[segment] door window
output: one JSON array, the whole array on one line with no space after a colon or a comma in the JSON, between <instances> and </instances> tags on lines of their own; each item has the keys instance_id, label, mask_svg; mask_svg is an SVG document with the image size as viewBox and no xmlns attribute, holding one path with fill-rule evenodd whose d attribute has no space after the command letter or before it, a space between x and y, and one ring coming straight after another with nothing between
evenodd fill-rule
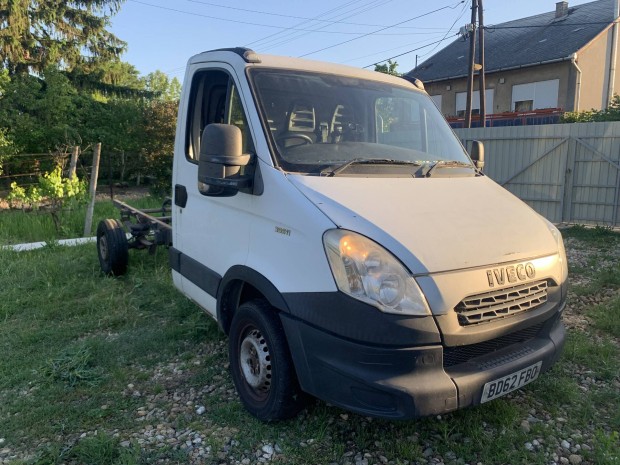
<instances>
[{"instance_id":1,"label":"door window","mask_svg":"<svg viewBox=\"0 0 620 465\"><path fill-rule=\"evenodd\" d=\"M186 156L190 161L197 162L199 157L201 140L204 129L208 124L218 123L231 124L239 127L242 133L244 153L254 153L254 147L238 90L229 74L221 70L200 71L194 75L190 95L190 104L188 110L186 136Z\"/></svg>"}]
</instances>

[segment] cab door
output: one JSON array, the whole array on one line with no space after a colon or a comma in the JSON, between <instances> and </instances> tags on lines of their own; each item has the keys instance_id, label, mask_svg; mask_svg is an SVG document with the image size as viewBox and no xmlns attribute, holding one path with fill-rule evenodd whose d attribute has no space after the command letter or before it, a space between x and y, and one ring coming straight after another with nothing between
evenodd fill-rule
<instances>
[{"instance_id":1,"label":"cab door","mask_svg":"<svg viewBox=\"0 0 620 465\"><path fill-rule=\"evenodd\" d=\"M183 147L177 139L174 171L175 219L173 226L173 247L170 255L175 283L185 294L215 316L217 291L221 278L231 266L245 264L247 258L251 218L252 193L241 191L230 197L209 197L200 193L198 187L198 161L203 130L208 124L217 123L233 124L241 129L243 137L243 152L255 155L254 146L247 122L242 96L236 83L234 70L228 65L223 63L199 64L190 69L191 80L189 96L181 107L178 124L183 125L176 134L182 139Z\"/></svg>"}]
</instances>

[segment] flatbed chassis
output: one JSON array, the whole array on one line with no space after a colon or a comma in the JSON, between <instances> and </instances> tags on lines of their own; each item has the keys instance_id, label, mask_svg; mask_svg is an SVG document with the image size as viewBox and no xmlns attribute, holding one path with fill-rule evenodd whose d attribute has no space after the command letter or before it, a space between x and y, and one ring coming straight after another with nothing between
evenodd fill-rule
<instances>
[{"instance_id":1,"label":"flatbed chassis","mask_svg":"<svg viewBox=\"0 0 620 465\"><path fill-rule=\"evenodd\" d=\"M154 253L156 247L161 245L168 246L172 245L171 206L171 199L165 199L161 208L138 209L118 200L113 200L114 206L120 210L120 214L121 222L131 236L128 239L128 247L138 249L147 249L150 253Z\"/></svg>"},{"instance_id":2,"label":"flatbed chassis","mask_svg":"<svg viewBox=\"0 0 620 465\"><path fill-rule=\"evenodd\" d=\"M172 245L171 208L171 199L166 199L163 203L161 208L138 209L118 200L113 201L114 206L120 210L120 220L110 219L101 220L97 228L97 248L100 265L102 270L105 274L119 276L126 273L129 258L128 249L147 249L152 255L158 246L164 246L168 247Z\"/></svg>"}]
</instances>

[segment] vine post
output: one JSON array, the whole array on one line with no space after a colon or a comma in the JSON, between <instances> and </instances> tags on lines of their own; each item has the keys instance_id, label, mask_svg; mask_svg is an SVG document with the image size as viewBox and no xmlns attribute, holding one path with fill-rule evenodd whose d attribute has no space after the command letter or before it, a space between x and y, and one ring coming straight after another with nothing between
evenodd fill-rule
<instances>
[{"instance_id":1,"label":"vine post","mask_svg":"<svg viewBox=\"0 0 620 465\"><path fill-rule=\"evenodd\" d=\"M70 161L69 176L68 174L69 179L71 179L75 178L76 174L76 170L77 162L80 150L80 147L76 145L73 148Z\"/></svg>"},{"instance_id":2,"label":"vine post","mask_svg":"<svg viewBox=\"0 0 620 465\"><path fill-rule=\"evenodd\" d=\"M101 150L101 144L100 142L95 145L93 155L93 160L91 172L90 187L89 189L90 201L87 208L84 231L84 237L88 237L91 231L93 218L95 201L97 184Z\"/></svg>"}]
</instances>

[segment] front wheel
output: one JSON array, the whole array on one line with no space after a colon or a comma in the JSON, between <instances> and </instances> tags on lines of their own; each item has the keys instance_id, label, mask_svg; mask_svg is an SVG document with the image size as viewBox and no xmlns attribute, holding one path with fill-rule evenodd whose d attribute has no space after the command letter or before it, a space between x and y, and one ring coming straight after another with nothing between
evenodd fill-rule
<instances>
[{"instance_id":1,"label":"front wheel","mask_svg":"<svg viewBox=\"0 0 620 465\"><path fill-rule=\"evenodd\" d=\"M231 375L237 391L245 408L253 415L263 421L279 420L294 417L306 404L306 396L300 389L282 326L276 311L264 300L254 300L242 304L234 315L229 336L229 352Z\"/></svg>"},{"instance_id":2,"label":"front wheel","mask_svg":"<svg viewBox=\"0 0 620 465\"><path fill-rule=\"evenodd\" d=\"M128 261L128 241L124 230L120 223L116 220L110 219L104 219L98 224L97 233L97 243L98 255L101 269L105 274L119 276L126 273Z\"/></svg>"}]
</instances>

